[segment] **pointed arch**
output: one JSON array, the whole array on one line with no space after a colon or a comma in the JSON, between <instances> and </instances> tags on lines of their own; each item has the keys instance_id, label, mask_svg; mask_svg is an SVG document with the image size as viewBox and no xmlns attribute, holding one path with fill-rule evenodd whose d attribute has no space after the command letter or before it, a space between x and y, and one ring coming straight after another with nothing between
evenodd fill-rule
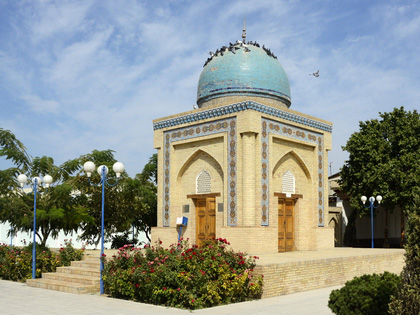
<instances>
[{"instance_id":1,"label":"pointed arch","mask_svg":"<svg viewBox=\"0 0 420 315\"><path fill-rule=\"evenodd\" d=\"M282 155L274 165L273 169L272 170L272 175L274 175L282 164L287 160L291 158L292 159L296 161L299 165L308 179L312 179L310 174L309 169L306 164L300 156L299 154L292 150L288 150Z\"/></svg>"},{"instance_id":2,"label":"pointed arch","mask_svg":"<svg viewBox=\"0 0 420 315\"><path fill-rule=\"evenodd\" d=\"M201 149L198 149L188 157L182 165L178 173L178 179L181 178L190 165L196 160L200 159L200 158L205 160L210 164L212 164L216 166L215 168L218 172L222 179L223 177L223 169L219 162L209 153L204 149L200 148Z\"/></svg>"}]
</instances>

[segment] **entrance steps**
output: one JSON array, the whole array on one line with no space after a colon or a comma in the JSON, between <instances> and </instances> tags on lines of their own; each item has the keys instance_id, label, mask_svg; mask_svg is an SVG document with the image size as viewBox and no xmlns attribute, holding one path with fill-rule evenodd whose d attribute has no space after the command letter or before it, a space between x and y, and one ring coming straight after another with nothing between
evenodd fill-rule
<instances>
[{"instance_id":1,"label":"entrance steps","mask_svg":"<svg viewBox=\"0 0 420 315\"><path fill-rule=\"evenodd\" d=\"M42 278L36 279L28 279L26 282L27 286L53 290L70 293L81 294L95 294L100 292L100 268L99 251L93 251L92 253L86 252L82 261L72 261L70 266L58 267L54 273L43 273Z\"/></svg>"}]
</instances>

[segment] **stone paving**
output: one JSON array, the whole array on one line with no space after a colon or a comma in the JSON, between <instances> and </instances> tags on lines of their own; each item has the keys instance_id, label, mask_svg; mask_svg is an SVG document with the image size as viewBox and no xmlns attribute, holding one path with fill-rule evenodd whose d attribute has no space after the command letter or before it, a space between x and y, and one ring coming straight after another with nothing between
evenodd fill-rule
<instances>
[{"instance_id":1,"label":"stone paving","mask_svg":"<svg viewBox=\"0 0 420 315\"><path fill-rule=\"evenodd\" d=\"M190 313L197 314L254 314L273 314L280 315L287 314L306 315L313 314L317 315L326 314L332 314L327 305L330 291L340 287L332 287L298 293L282 296L234 304L199 310L192 311L163 307L116 299L98 295L79 295L43 289L29 287L22 283L0 280L0 313L5 315L12 314L78 314L128 314L132 313L151 314L182 314L186 315Z\"/></svg>"}]
</instances>

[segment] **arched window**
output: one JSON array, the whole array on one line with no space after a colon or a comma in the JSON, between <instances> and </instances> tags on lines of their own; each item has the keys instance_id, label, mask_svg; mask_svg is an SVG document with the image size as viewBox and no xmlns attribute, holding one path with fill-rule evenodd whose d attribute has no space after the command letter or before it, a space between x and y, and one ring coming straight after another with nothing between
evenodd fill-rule
<instances>
[{"instance_id":1,"label":"arched window","mask_svg":"<svg viewBox=\"0 0 420 315\"><path fill-rule=\"evenodd\" d=\"M286 193L293 194L295 193L295 179L292 173L288 170L289 171L285 172L282 178L282 193Z\"/></svg>"},{"instance_id":2,"label":"arched window","mask_svg":"<svg viewBox=\"0 0 420 315\"><path fill-rule=\"evenodd\" d=\"M206 171L203 170L198 176L196 182L196 190L197 194L200 194L211 193L211 179L210 174Z\"/></svg>"}]
</instances>

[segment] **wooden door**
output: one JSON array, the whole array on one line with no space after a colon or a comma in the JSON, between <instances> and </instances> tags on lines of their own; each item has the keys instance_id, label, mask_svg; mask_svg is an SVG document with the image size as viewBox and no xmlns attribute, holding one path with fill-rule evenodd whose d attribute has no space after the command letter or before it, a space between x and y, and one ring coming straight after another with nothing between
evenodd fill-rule
<instances>
[{"instance_id":1,"label":"wooden door","mask_svg":"<svg viewBox=\"0 0 420 315\"><path fill-rule=\"evenodd\" d=\"M210 197L208 198L203 198L195 199L196 213L196 241L197 245L201 246L204 241L211 240L216 237L216 214L215 197Z\"/></svg>"},{"instance_id":2,"label":"wooden door","mask_svg":"<svg viewBox=\"0 0 420 315\"><path fill-rule=\"evenodd\" d=\"M279 199L278 206L278 252L294 251L294 203L295 203L294 199Z\"/></svg>"}]
</instances>

